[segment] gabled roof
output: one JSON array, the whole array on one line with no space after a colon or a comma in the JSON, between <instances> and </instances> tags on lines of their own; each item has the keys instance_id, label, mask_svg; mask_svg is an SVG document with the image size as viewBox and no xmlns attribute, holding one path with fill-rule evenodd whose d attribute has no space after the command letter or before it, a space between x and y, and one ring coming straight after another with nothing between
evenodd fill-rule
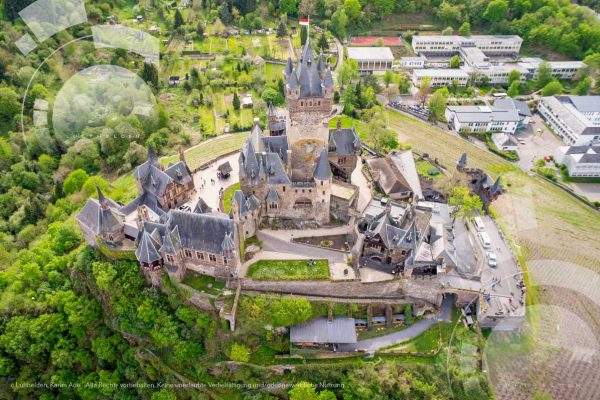
<instances>
[{"instance_id":1,"label":"gabled roof","mask_svg":"<svg viewBox=\"0 0 600 400\"><path fill-rule=\"evenodd\" d=\"M242 217L253 212L260 207L260 200L256 196L252 195L246 197L241 190L235 190L233 197L233 201L237 204L239 217Z\"/></svg>"},{"instance_id":2,"label":"gabled roof","mask_svg":"<svg viewBox=\"0 0 600 400\"><path fill-rule=\"evenodd\" d=\"M140 241L138 247L135 252L136 257L139 262L150 263L160 260L162 258L156 248L155 244L153 240L148 232L144 230Z\"/></svg>"},{"instance_id":3,"label":"gabled roof","mask_svg":"<svg viewBox=\"0 0 600 400\"><path fill-rule=\"evenodd\" d=\"M233 232L229 232L231 233L226 233L221 246L224 253L228 251L232 251L235 250L235 243L233 237Z\"/></svg>"},{"instance_id":4,"label":"gabled roof","mask_svg":"<svg viewBox=\"0 0 600 400\"><path fill-rule=\"evenodd\" d=\"M361 146L359 137L354 127L350 128L330 129L329 133L330 135L330 146L329 151L334 154L341 155L353 155L357 154Z\"/></svg>"},{"instance_id":5,"label":"gabled roof","mask_svg":"<svg viewBox=\"0 0 600 400\"><path fill-rule=\"evenodd\" d=\"M323 181L331 179L332 174L328 158L328 154L327 149L323 147L313 174L316 179Z\"/></svg>"},{"instance_id":6,"label":"gabled roof","mask_svg":"<svg viewBox=\"0 0 600 400\"><path fill-rule=\"evenodd\" d=\"M466 168L467 166L467 153L465 152L463 152L460 158L457 163L457 166L461 168Z\"/></svg>"},{"instance_id":7,"label":"gabled roof","mask_svg":"<svg viewBox=\"0 0 600 400\"><path fill-rule=\"evenodd\" d=\"M167 225L171 231L177 227L181 242L181 247L194 250L205 251L216 254L222 254L222 244L226 234L234 233L235 225L233 220L218 215L190 213L172 209L169 213L169 217Z\"/></svg>"},{"instance_id":8,"label":"gabled roof","mask_svg":"<svg viewBox=\"0 0 600 400\"><path fill-rule=\"evenodd\" d=\"M355 322L354 318L342 317L335 317L330 321L325 317L321 317L303 323L299 325L294 325L290 327L290 341L293 343L356 343L357 340Z\"/></svg>"},{"instance_id":9,"label":"gabled roof","mask_svg":"<svg viewBox=\"0 0 600 400\"><path fill-rule=\"evenodd\" d=\"M283 135L279 136L266 136L262 137L262 141L263 147L266 152L275 153L279 155L283 163L286 164L288 163L287 154L289 147L287 136Z\"/></svg>"},{"instance_id":10,"label":"gabled roof","mask_svg":"<svg viewBox=\"0 0 600 400\"><path fill-rule=\"evenodd\" d=\"M193 210L194 213L203 214L212 212L212 210L202 198L198 198L198 200Z\"/></svg>"},{"instance_id":11,"label":"gabled roof","mask_svg":"<svg viewBox=\"0 0 600 400\"><path fill-rule=\"evenodd\" d=\"M369 167L374 177L383 191L388 195L392 195L403 192L412 191L414 195L423 198L422 190L413 155L411 150L407 150L402 152L395 151L382 158L375 158L367 161Z\"/></svg>"},{"instance_id":12,"label":"gabled roof","mask_svg":"<svg viewBox=\"0 0 600 400\"><path fill-rule=\"evenodd\" d=\"M123 224L121 218L120 206L112 200L104 197L100 189L98 187L99 200L90 198L76 216L76 219L89 229L98 234L103 233L116 232L123 228Z\"/></svg>"},{"instance_id":13,"label":"gabled roof","mask_svg":"<svg viewBox=\"0 0 600 400\"><path fill-rule=\"evenodd\" d=\"M510 98L505 98L501 99L497 99L494 103L494 107L501 109L516 109L521 116L528 117L532 115L530 110L528 106L525 102L518 100Z\"/></svg>"},{"instance_id":14,"label":"gabled roof","mask_svg":"<svg viewBox=\"0 0 600 400\"><path fill-rule=\"evenodd\" d=\"M275 188L271 187L268 192L267 195L266 200L269 201L277 202L280 201L280 198Z\"/></svg>"}]
</instances>

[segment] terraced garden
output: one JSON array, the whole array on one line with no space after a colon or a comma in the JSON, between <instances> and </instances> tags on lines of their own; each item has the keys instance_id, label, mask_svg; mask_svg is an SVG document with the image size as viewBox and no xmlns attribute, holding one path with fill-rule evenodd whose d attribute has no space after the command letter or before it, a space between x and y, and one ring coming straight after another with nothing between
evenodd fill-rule
<instances>
[{"instance_id":1,"label":"terraced garden","mask_svg":"<svg viewBox=\"0 0 600 400\"><path fill-rule=\"evenodd\" d=\"M250 266L247 274L249 278L260 280L296 280L329 279L329 268L327 260L314 260L314 265L310 265L309 260L260 260Z\"/></svg>"}]
</instances>

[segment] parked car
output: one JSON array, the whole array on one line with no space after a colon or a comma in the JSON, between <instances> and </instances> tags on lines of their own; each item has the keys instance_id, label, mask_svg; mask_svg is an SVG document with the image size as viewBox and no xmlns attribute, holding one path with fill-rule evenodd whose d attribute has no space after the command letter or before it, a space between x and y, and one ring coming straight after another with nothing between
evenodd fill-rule
<instances>
[{"instance_id":1,"label":"parked car","mask_svg":"<svg viewBox=\"0 0 600 400\"><path fill-rule=\"evenodd\" d=\"M480 231L484 231L485 229L485 227L481 218L480 217L476 217L473 219L473 223L477 230Z\"/></svg>"},{"instance_id":2,"label":"parked car","mask_svg":"<svg viewBox=\"0 0 600 400\"><path fill-rule=\"evenodd\" d=\"M186 203L182 205L177 208L182 211L187 212L191 211L191 206L188 204Z\"/></svg>"},{"instance_id":3,"label":"parked car","mask_svg":"<svg viewBox=\"0 0 600 400\"><path fill-rule=\"evenodd\" d=\"M497 265L497 257L495 253L491 252L487 252L487 257L486 255L488 265L493 268L495 268Z\"/></svg>"},{"instance_id":4,"label":"parked car","mask_svg":"<svg viewBox=\"0 0 600 400\"><path fill-rule=\"evenodd\" d=\"M480 232L479 231L478 236L484 248L486 248L486 249L491 247L491 241L488 234L484 231L485 232Z\"/></svg>"}]
</instances>

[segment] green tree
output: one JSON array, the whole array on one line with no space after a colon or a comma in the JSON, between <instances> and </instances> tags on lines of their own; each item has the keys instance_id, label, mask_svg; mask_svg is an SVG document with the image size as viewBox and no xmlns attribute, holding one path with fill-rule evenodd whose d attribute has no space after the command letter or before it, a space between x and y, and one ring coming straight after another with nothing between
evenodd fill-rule
<instances>
[{"instance_id":1,"label":"green tree","mask_svg":"<svg viewBox=\"0 0 600 400\"><path fill-rule=\"evenodd\" d=\"M465 21L459 28L459 34L462 36L470 36L471 34L471 26L469 22Z\"/></svg>"},{"instance_id":2,"label":"green tree","mask_svg":"<svg viewBox=\"0 0 600 400\"><path fill-rule=\"evenodd\" d=\"M177 30L184 25L184 21L181 12L177 9L176 9L173 21L173 29L176 30Z\"/></svg>"},{"instance_id":3,"label":"green tree","mask_svg":"<svg viewBox=\"0 0 600 400\"><path fill-rule=\"evenodd\" d=\"M232 105L234 110L239 110L240 108L240 100L237 91L235 91L233 96Z\"/></svg>"},{"instance_id":4,"label":"green tree","mask_svg":"<svg viewBox=\"0 0 600 400\"><path fill-rule=\"evenodd\" d=\"M416 96L420 103L424 106L427 101L427 99L432 90L431 83L431 79L428 77L424 77L421 81L420 86L419 84L419 89Z\"/></svg>"},{"instance_id":5,"label":"green tree","mask_svg":"<svg viewBox=\"0 0 600 400\"><path fill-rule=\"evenodd\" d=\"M358 0L345 0L344 3L344 8L345 12L349 19L353 21L358 19L360 17L361 13L361 5Z\"/></svg>"},{"instance_id":6,"label":"green tree","mask_svg":"<svg viewBox=\"0 0 600 400\"><path fill-rule=\"evenodd\" d=\"M286 37L288 34L286 26L284 22L282 21L281 21L278 26L276 34L277 38L281 39L282 38Z\"/></svg>"},{"instance_id":7,"label":"green tree","mask_svg":"<svg viewBox=\"0 0 600 400\"><path fill-rule=\"evenodd\" d=\"M346 29L348 22L348 17L345 10L342 8L335 11L331 17L331 22L329 27L333 33L337 35L337 37L342 38L346 37Z\"/></svg>"},{"instance_id":8,"label":"green tree","mask_svg":"<svg viewBox=\"0 0 600 400\"><path fill-rule=\"evenodd\" d=\"M508 2L505 0L492 0L488 5L483 15L484 19L493 22L498 22L505 19L507 17L508 9Z\"/></svg>"},{"instance_id":9,"label":"green tree","mask_svg":"<svg viewBox=\"0 0 600 400\"><path fill-rule=\"evenodd\" d=\"M329 48L329 44L326 36L324 32L319 36L318 43L318 48L322 51L327 51Z\"/></svg>"},{"instance_id":10,"label":"green tree","mask_svg":"<svg viewBox=\"0 0 600 400\"><path fill-rule=\"evenodd\" d=\"M317 396L315 388L311 383L305 381L301 381L294 385L289 391L289 400L317 400Z\"/></svg>"},{"instance_id":11,"label":"green tree","mask_svg":"<svg viewBox=\"0 0 600 400\"><path fill-rule=\"evenodd\" d=\"M359 77L358 68L358 64L356 60L352 59L346 59L342 64L340 68L338 77L342 88L353 80Z\"/></svg>"},{"instance_id":12,"label":"green tree","mask_svg":"<svg viewBox=\"0 0 600 400\"><path fill-rule=\"evenodd\" d=\"M231 360L241 362L248 362L249 360L249 350L245 345L241 344L233 343L231 346L230 350L230 354L229 356Z\"/></svg>"},{"instance_id":13,"label":"green tree","mask_svg":"<svg viewBox=\"0 0 600 400\"><path fill-rule=\"evenodd\" d=\"M449 26L443 30L442 31L442 35L447 36L449 36L453 34L454 30L451 26Z\"/></svg>"},{"instance_id":14,"label":"green tree","mask_svg":"<svg viewBox=\"0 0 600 400\"><path fill-rule=\"evenodd\" d=\"M512 99L520 94L520 82L518 81L513 81L510 85L507 92L508 96L510 96Z\"/></svg>"},{"instance_id":15,"label":"green tree","mask_svg":"<svg viewBox=\"0 0 600 400\"><path fill-rule=\"evenodd\" d=\"M151 400L177 400L177 395L175 391L170 388L163 388L158 391L154 392L151 396Z\"/></svg>"},{"instance_id":16,"label":"green tree","mask_svg":"<svg viewBox=\"0 0 600 400\"><path fill-rule=\"evenodd\" d=\"M279 11L280 13L284 13L288 15L296 15L297 13L297 1L295 0L280 0L279 3Z\"/></svg>"},{"instance_id":17,"label":"green tree","mask_svg":"<svg viewBox=\"0 0 600 400\"><path fill-rule=\"evenodd\" d=\"M577 95L581 95L581 96L589 94L592 84L592 78L589 76L587 76L581 80L577 85L574 90L574 91Z\"/></svg>"},{"instance_id":18,"label":"green tree","mask_svg":"<svg viewBox=\"0 0 600 400\"><path fill-rule=\"evenodd\" d=\"M229 6L227 2L223 2L219 8L218 9L218 15L220 20L225 24L229 24L233 21L233 17L229 8Z\"/></svg>"},{"instance_id":19,"label":"green tree","mask_svg":"<svg viewBox=\"0 0 600 400\"><path fill-rule=\"evenodd\" d=\"M388 70L384 73L384 77L383 77L386 87L389 87L390 83L392 83L394 79L394 75L393 75L392 71Z\"/></svg>"},{"instance_id":20,"label":"green tree","mask_svg":"<svg viewBox=\"0 0 600 400\"><path fill-rule=\"evenodd\" d=\"M471 194L467 187L457 186L452 189L450 197L448 199L448 204L454 207L453 213L453 217L465 220L466 219L472 218L482 213L483 205L480 197L474 194Z\"/></svg>"},{"instance_id":21,"label":"green tree","mask_svg":"<svg viewBox=\"0 0 600 400\"><path fill-rule=\"evenodd\" d=\"M61 255L65 254L81 241L81 234L78 228L70 223L66 222L55 222L50 224L47 231L50 237L50 247L57 255Z\"/></svg>"},{"instance_id":22,"label":"green tree","mask_svg":"<svg viewBox=\"0 0 600 400\"><path fill-rule=\"evenodd\" d=\"M58 162L56 158L47 154L43 154L39 156L38 161L38 165L41 171L48 174L55 170L58 166ZM1 151L1 145L0 147L0 153ZM0 159L2 159L2 156L0 156Z\"/></svg>"},{"instance_id":23,"label":"green tree","mask_svg":"<svg viewBox=\"0 0 600 400\"><path fill-rule=\"evenodd\" d=\"M15 115L20 112L21 106L19 102L19 98L13 89L6 87L0 87L0 121L7 122L12 121Z\"/></svg>"},{"instance_id":24,"label":"green tree","mask_svg":"<svg viewBox=\"0 0 600 400\"><path fill-rule=\"evenodd\" d=\"M556 81L552 81L545 85L541 91L541 95L545 97L548 96L552 96L560 94L564 93L563 92L563 88L560 82Z\"/></svg>"},{"instance_id":25,"label":"green tree","mask_svg":"<svg viewBox=\"0 0 600 400\"><path fill-rule=\"evenodd\" d=\"M77 192L82 189L83 186L90 176L82 169L76 169L70 173L64 181L63 186L64 193L68 195Z\"/></svg>"},{"instance_id":26,"label":"green tree","mask_svg":"<svg viewBox=\"0 0 600 400\"><path fill-rule=\"evenodd\" d=\"M204 23L203 21L199 21L196 26L196 33L197 37L199 40L203 40L204 38L204 32L205 28Z\"/></svg>"},{"instance_id":27,"label":"green tree","mask_svg":"<svg viewBox=\"0 0 600 400\"><path fill-rule=\"evenodd\" d=\"M453 5L447 1L443 1L441 5L437 8L437 15L440 20L444 23L460 23L462 18L462 5Z\"/></svg>"},{"instance_id":28,"label":"green tree","mask_svg":"<svg viewBox=\"0 0 600 400\"><path fill-rule=\"evenodd\" d=\"M447 103L448 93L447 88L443 88L438 90L430 97L428 105L429 115L429 119L433 121L441 121L445 120L445 112ZM444 89L446 89L444 93Z\"/></svg>"},{"instance_id":29,"label":"green tree","mask_svg":"<svg viewBox=\"0 0 600 400\"><path fill-rule=\"evenodd\" d=\"M508 77L508 82L509 86L515 81L519 82L519 84L521 79L521 75L520 71L516 70L513 70L509 72Z\"/></svg>"},{"instance_id":30,"label":"green tree","mask_svg":"<svg viewBox=\"0 0 600 400\"><path fill-rule=\"evenodd\" d=\"M140 72L140 77L154 89L158 89L158 71L155 65L151 62L144 62L143 68Z\"/></svg>"},{"instance_id":31,"label":"green tree","mask_svg":"<svg viewBox=\"0 0 600 400\"><path fill-rule=\"evenodd\" d=\"M458 55L454 55L450 60L449 64L450 66L450 68L459 68L460 66L460 59Z\"/></svg>"},{"instance_id":32,"label":"green tree","mask_svg":"<svg viewBox=\"0 0 600 400\"><path fill-rule=\"evenodd\" d=\"M539 65L536 72L537 75L536 80L536 88L541 89L545 86L551 81L552 77L552 69L550 65L547 61L542 61Z\"/></svg>"}]
</instances>

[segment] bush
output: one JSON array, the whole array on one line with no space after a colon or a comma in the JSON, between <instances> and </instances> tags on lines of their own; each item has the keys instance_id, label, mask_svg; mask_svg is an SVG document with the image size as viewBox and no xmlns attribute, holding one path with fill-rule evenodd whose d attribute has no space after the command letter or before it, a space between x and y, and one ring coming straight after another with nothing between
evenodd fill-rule
<instances>
[{"instance_id":1,"label":"bush","mask_svg":"<svg viewBox=\"0 0 600 400\"><path fill-rule=\"evenodd\" d=\"M246 346L241 344L234 343L231 345L230 354L230 359L234 361L243 362L248 362L249 360L249 350Z\"/></svg>"},{"instance_id":2,"label":"bush","mask_svg":"<svg viewBox=\"0 0 600 400\"><path fill-rule=\"evenodd\" d=\"M68 195L80 191L85 183L89 179L89 175L82 169L76 169L69 174L65 180L63 184L63 189L64 193Z\"/></svg>"}]
</instances>

